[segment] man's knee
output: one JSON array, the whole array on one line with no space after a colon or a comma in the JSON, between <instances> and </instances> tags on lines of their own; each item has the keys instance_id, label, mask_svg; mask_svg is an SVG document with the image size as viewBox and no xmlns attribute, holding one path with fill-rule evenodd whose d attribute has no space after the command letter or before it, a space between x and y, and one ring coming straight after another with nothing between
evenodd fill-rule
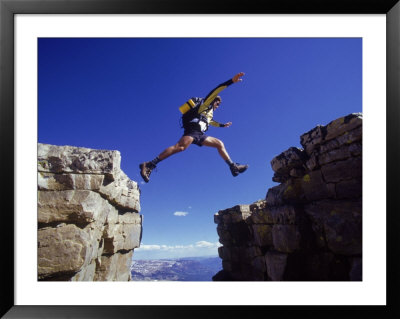
<instances>
[{"instance_id":1,"label":"man's knee","mask_svg":"<svg viewBox=\"0 0 400 319\"><path fill-rule=\"evenodd\" d=\"M179 143L175 145L175 147L177 151L177 152L181 152L185 150L186 150L189 145L186 145L184 144Z\"/></svg>"},{"instance_id":2,"label":"man's knee","mask_svg":"<svg viewBox=\"0 0 400 319\"><path fill-rule=\"evenodd\" d=\"M225 147L223 141L222 141L218 139L216 139L216 144L218 149L224 149Z\"/></svg>"}]
</instances>

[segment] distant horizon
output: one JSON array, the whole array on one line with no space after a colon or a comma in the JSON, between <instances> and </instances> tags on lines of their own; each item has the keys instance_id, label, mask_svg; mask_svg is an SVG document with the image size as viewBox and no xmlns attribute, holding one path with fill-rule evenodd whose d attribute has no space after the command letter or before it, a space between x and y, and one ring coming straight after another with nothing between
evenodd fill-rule
<instances>
[{"instance_id":1,"label":"distant horizon","mask_svg":"<svg viewBox=\"0 0 400 319\"><path fill-rule=\"evenodd\" d=\"M167 259L171 258L175 259L180 258L192 258L199 257L214 256L218 257L218 248L223 245L217 241L213 243L204 241L200 241L194 244L186 245L169 246L165 245L148 245L141 243L139 248L135 248L132 258L132 260L143 259L141 260L158 259Z\"/></svg>"},{"instance_id":2,"label":"distant horizon","mask_svg":"<svg viewBox=\"0 0 400 319\"><path fill-rule=\"evenodd\" d=\"M149 260L175 260L190 259L194 259L199 258L197 259L213 258L217 258L223 260L217 255L206 255L204 256L196 256L178 257L160 258L145 258L137 259L133 258L132 261L136 261Z\"/></svg>"}]
</instances>

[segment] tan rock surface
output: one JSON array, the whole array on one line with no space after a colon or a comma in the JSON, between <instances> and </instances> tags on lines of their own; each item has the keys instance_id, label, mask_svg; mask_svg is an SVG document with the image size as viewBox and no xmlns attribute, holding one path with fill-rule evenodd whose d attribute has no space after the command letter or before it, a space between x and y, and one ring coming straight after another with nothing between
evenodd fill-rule
<instances>
[{"instance_id":1,"label":"tan rock surface","mask_svg":"<svg viewBox=\"0 0 400 319\"><path fill-rule=\"evenodd\" d=\"M79 147L38 144L38 280L87 281L100 280L123 281L130 280L130 268L133 250L140 246L142 231L142 217L140 213L140 190L136 182L132 181L120 168L121 157L119 151L97 150Z\"/></svg>"}]
</instances>

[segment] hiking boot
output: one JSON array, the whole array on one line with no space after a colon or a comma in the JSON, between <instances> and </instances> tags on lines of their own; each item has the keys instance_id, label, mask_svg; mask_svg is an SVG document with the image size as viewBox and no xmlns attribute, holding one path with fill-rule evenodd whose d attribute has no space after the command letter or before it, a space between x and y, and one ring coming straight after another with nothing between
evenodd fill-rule
<instances>
[{"instance_id":1,"label":"hiking boot","mask_svg":"<svg viewBox=\"0 0 400 319\"><path fill-rule=\"evenodd\" d=\"M230 169L233 176L236 176L240 174L238 173L243 173L248 167L248 165L241 165L238 163L233 163L230 165Z\"/></svg>"},{"instance_id":2,"label":"hiking boot","mask_svg":"<svg viewBox=\"0 0 400 319\"><path fill-rule=\"evenodd\" d=\"M151 162L144 162L139 165L140 169L140 173L145 182L148 183L149 181L150 175L152 171L156 166Z\"/></svg>"}]
</instances>

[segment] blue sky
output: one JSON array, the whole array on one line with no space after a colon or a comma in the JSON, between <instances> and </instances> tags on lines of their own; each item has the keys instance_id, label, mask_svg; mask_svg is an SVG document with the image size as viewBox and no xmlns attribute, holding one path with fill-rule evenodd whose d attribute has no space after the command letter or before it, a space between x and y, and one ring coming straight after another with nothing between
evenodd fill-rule
<instances>
[{"instance_id":1,"label":"blue sky","mask_svg":"<svg viewBox=\"0 0 400 319\"><path fill-rule=\"evenodd\" d=\"M355 112L362 112L362 40L357 38L93 38L40 38L39 43L38 78L39 88L38 111L38 128L39 142L58 145L69 145L99 149L120 150L122 158L121 169L133 180L137 181L141 190L141 213L144 217L142 248L135 249L134 258L167 258L209 255L217 255L218 237L213 216L218 210L241 204L249 204L265 197L267 189L277 184L272 181L271 159L292 146L300 147L300 136L319 124L325 125L334 119ZM176 143L184 132L179 125L180 112L177 108L193 96L204 97L219 84L231 78L238 72L244 72L243 82L236 83L221 92L222 104L214 114L214 119L222 123L232 121L230 128L210 128L206 134L223 140L233 161L249 164L249 170L233 178L227 165L213 148L192 146L160 163L147 185L143 183L139 173L139 163L152 159L167 147Z\"/></svg>"}]
</instances>

